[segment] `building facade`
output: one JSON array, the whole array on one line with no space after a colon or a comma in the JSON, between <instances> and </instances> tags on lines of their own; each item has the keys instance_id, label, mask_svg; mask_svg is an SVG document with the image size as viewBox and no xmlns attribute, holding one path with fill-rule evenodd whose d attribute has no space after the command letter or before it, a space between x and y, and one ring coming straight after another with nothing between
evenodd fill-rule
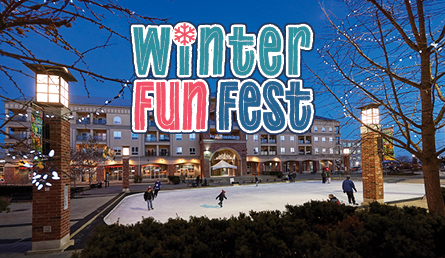
<instances>
[{"instance_id":1,"label":"building facade","mask_svg":"<svg viewBox=\"0 0 445 258\"><path fill-rule=\"evenodd\" d=\"M233 131L229 134L218 134L215 129L214 110L214 97L210 109L209 131L205 133L175 134L168 134L157 130L152 119L152 114L149 114L149 131L144 134L135 134L131 133L130 100L122 99L117 99L105 106L106 97L87 98L82 96L70 96L71 148L76 148L89 139L95 139L99 147L107 147L115 151L114 159L105 162L97 168L93 181L104 181L107 173L110 180L122 180L122 146L130 146L130 170L132 175L140 175L145 179L163 179L170 175L182 176L188 178L195 178L199 175L203 178L266 174L273 171L304 173L315 172L327 167L332 170L341 170L340 122L334 120L316 116L310 131L304 134L295 134L288 131L275 135L270 135L265 132L249 135L241 132L234 118ZM27 139L30 135L30 109L23 110L21 104L5 101L5 108L6 114L13 118L6 126L7 135L4 143ZM27 169L16 165L8 167L13 167L16 175L20 169L26 174ZM5 164L5 176L12 173ZM15 150L7 150L11 153Z\"/></svg>"},{"instance_id":2,"label":"building facade","mask_svg":"<svg viewBox=\"0 0 445 258\"><path fill-rule=\"evenodd\" d=\"M349 149L349 166L350 168L357 167L362 167L362 160L361 147L360 140L342 139L341 142L342 150L344 153L344 149L347 148Z\"/></svg>"}]
</instances>

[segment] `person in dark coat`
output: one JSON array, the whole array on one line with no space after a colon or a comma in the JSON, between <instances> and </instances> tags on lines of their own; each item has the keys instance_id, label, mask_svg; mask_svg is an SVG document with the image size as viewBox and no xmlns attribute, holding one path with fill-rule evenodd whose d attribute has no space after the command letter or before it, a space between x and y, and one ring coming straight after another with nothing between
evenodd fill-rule
<instances>
[{"instance_id":1,"label":"person in dark coat","mask_svg":"<svg viewBox=\"0 0 445 258\"><path fill-rule=\"evenodd\" d=\"M350 179L350 176L348 176L347 176L345 181L344 179L342 186L343 192L347 194L348 198L349 205L350 204L358 205L355 200L353 192L354 189L356 193L357 191L354 184Z\"/></svg>"},{"instance_id":2,"label":"person in dark coat","mask_svg":"<svg viewBox=\"0 0 445 258\"><path fill-rule=\"evenodd\" d=\"M336 204L341 205L340 201L332 194L329 194L329 197L328 202L338 203Z\"/></svg>"},{"instance_id":3,"label":"person in dark coat","mask_svg":"<svg viewBox=\"0 0 445 258\"><path fill-rule=\"evenodd\" d=\"M200 176L198 175L196 179L196 186L199 187L200 185Z\"/></svg>"},{"instance_id":4,"label":"person in dark coat","mask_svg":"<svg viewBox=\"0 0 445 258\"><path fill-rule=\"evenodd\" d=\"M153 206L152 201L153 201L155 197L153 191L152 193L152 189L150 185L147 190L144 194L144 200L147 202L148 210L153 209L154 209Z\"/></svg>"},{"instance_id":5,"label":"person in dark coat","mask_svg":"<svg viewBox=\"0 0 445 258\"><path fill-rule=\"evenodd\" d=\"M326 173L323 169L322 175L321 173L322 179L322 183L325 183L326 181Z\"/></svg>"},{"instance_id":6,"label":"person in dark coat","mask_svg":"<svg viewBox=\"0 0 445 258\"><path fill-rule=\"evenodd\" d=\"M225 192L223 189L222 191L216 198L217 200L218 198L220 202L217 204L221 206L219 207L222 207L223 200L228 198L225 196Z\"/></svg>"},{"instance_id":7,"label":"person in dark coat","mask_svg":"<svg viewBox=\"0 0 445 258\"><path fill-rule=\"evenodd\" d=\"M157 197L159 190L160 192L161 186L161 181L160 183L159 179L155 182L154 189L154 196Z\"/></svg>"},{"instance_id":8,"label":"person in dark coat","mask_svg":"<svg viewBox=\"0 0 445 258\"><path fill-rule=\"evenodd\" d=\"M258 179L256 175L255 174L255 178L256 188L258 185L259 179Z\"/></svg>"}]
</instances>

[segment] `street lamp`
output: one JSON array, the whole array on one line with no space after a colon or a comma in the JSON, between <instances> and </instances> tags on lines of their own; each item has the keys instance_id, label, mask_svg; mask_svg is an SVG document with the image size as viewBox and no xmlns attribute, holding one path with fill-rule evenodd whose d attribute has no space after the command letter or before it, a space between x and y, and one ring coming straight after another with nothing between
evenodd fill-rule
<instances>
[{"instance_id":1,"label":"street lamp","mask_svg":"<svg viewBox=\"0 0 445 258\"><path fill-rule=\"evenodd\" d=\"M45 173L54 169L60 170L69 175L70 173L70 124L68 117L69 112L68 82L77 81L66 67L48 65L34 64L24 64L36 74L35 81L35 102L33 114L31 120L33 131L33 145L34 151L43 151L54 150L55 155L51 154L52 151L47 155L52 158L46 165L45 171L36 171L34 176L35 180L40 180L40 174L45 181ZM69 200L70 196L70 177L63 175L50 183L51 188L47 188L43 191L37 191L41 188L33 188L32 227L32 253L44 252L48 250L61 250L74 243L70 238L70 204ZM42 150L42 130L45 137L47 148ZM43 112L46 113L46 117L41 116ZM57 173L53 171L52 174Z\"/></svg>"},{"instance_id":2,"label":"street lamp","mask_svg":"<svg viewBox=\"0 0 445 258\"><path fill-rule=\"evenodd\" d=\"M122 178L123 182L123 187L122 191L125 192L130 192L129 187L129 163L130 147L128 146L124 146L122 147L123 165L123 176Z\"/></svg>"},{"instance_id":3,"label":"street lamp","mask_svg":"<svg viewBox=\"0 0 445 258\"><path fill-rule=\"evenodd\" d=\"M344 148L343 151L344 157L345 175L350 175L350 160L349 162L350 149L348 148Z\"/></svg>"},{"instance_id":4,"label":"street lamp","mask_svg":"<svg viewBox=\"0 0 445 258\"><path fill-rule=\"evenodd\" d=\"M362 163L363 196L364 200L363 205L369 204L372 202L379 202L383 203L384 198L383 185L382 160L382 139L380 133L381 129L379 115L379 104L373 103L359 108L361 111L362 126L360 128L361 133Z\"/></svg>"}]
</instances>

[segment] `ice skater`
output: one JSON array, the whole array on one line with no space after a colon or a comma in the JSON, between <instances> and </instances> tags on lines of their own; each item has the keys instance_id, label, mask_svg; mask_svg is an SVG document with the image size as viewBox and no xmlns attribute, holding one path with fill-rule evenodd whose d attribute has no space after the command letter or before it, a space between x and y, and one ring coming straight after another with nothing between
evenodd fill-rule
<instances>
[{"instance_id":1,"label":"ice skater","mask_svg":"<svg viewBox=\"0 0 445 258\"><path fill-rule=\"evenodd\" d=\"M259 180L255 174L255 178L256 188L258 186Z\"/></svg>"},{"instance_id":2,"label":"ice skater","mask_svg":"<svg viewBox=\"0 0 445 258\"><path fill-rule=\"evenodd\" d=\"M214 199L218 199L218 197L220 202L217 204L221 206L219 207L222 207L222 205L224 198L227 199L226 195L225 197L225 192L223 189L222 192Z\"/></svg>"},{"instance_id":3,"label":"ice skater","mask_svg":"<svg viewBox=\"0 0 445 258\"><path fill-rule=\"evenodd\" d=\"M153 207L152 201L155 199L153 198L155 198L153 193L152 190L151 186L149 186L147 190L144 194L144 200L147 202L148 210L152 209L151 210L155 209Z\"/></svg>"},{"instance_id":4,"label":"ice skater","mask_svg":"<svg viewBox=\"0 0 445 258\"><path fill-rule=\"evenodd\" d=\"M155 181L154 190L154 196L157 197L159 190L160 192L161 187L161 183L158 178L156 182Z\"/></svg>"},{"instance_id":5,"label":"ice skater","mask_svg":"<svg viewBox=\"0 0 445 258\"><path fill-rule=\"evenodd\" d=\"M357 191L354 184L350 179L350 176L348 176L347 176L345 181L344 179L342 186L343 192L347 194L348 198L349 205L350 204L358 205L355 200L353 192L354 189L356 193Z\"/></svg>"}]
</instances>

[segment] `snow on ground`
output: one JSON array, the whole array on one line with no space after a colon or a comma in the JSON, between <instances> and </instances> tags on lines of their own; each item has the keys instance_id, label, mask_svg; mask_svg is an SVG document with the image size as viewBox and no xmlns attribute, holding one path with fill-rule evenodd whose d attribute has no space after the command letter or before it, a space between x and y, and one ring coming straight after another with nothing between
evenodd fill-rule
<instances>
[{"instance_id":1,"label":"snow on ground","mask_svg":"<svg viewBox=\"0 0 445 258\"><path fill-rule=\"evenodd\" d=\"M209 187L164 191L160 191L157 198L153 202L154 210L148 211L147 204L143 199L143 194L137 194L126 197L104 218L105 223L112 224L118 222L122 224L133 224L147 217L152 217L159 222L167 222L169 218L180 217L187 220L191 216L204 216L211 218L238 216L240 212L247 213L251 210L259 211L268 210L285 210L285 204L299 205L312 200L326 200L331 192L343 203L348 203L347 196L343 193L341 185L343 181L334 181L330 184L323 184L318 180L316 181L305 181L293 183L277 183L261 184L257 187L253 185ZM384 198L385 202L421 197L425 195L424 184L384 183ZM355 182L358 192L354 193L356 200L359 204L363 201L362 182ZM217 204L216 198L223 188L226 192L227 201L225 199L221 209Z\"/></svg>"}]
</instances>

